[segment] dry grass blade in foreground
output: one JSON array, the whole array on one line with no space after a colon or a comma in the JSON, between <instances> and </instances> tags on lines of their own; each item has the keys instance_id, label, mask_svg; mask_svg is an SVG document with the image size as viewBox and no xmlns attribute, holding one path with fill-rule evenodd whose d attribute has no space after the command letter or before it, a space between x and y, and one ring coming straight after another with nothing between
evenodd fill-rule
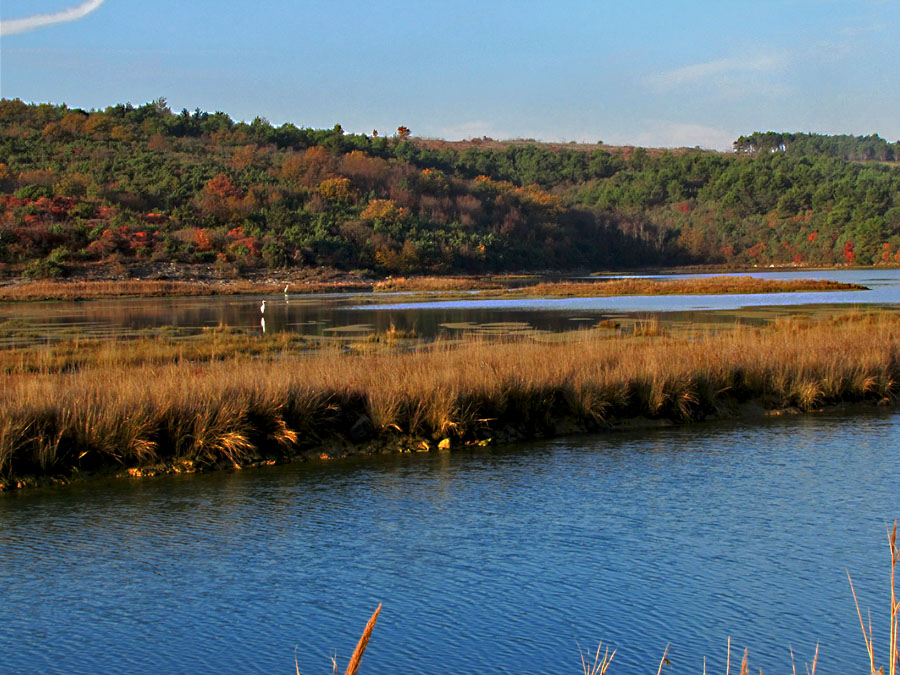
<instances>
[{"instance_id":1,"label":"dry grass blade in foreground","mask_svg":"<svg viewBox=\"0 0 900 675\"><path fill-rule=\"evenodd\" d=\"M897 521L895 521L893 528L888 534L891 557L891 589L890 612L889 651L889 675L897 675L900 670L900 646L898 646L898 632L900 632L900 604L897 600L895 582L897 565L900 560L900 548L897 544ZM872 634L871 615L869 613L868 630L863 619L849 570L847 574L869 658L870 670L871 675L884 675L885 671L883 667L876 669L874 647Z\"/></svg>"},{"instance_id":2,"label":"dry grass blade in foreground","mask_svg":"<svg viewBox=\"0 0 900 675\"><path fill-rule=\"evenodd\" d=\"M806 668L807 675L815 675L819 650L819 644L817 643L815 651L813 660L811 666L807 663ZM796 675L796 669L792 647L790 647L792 670L793 675Z\"/></svg>"},{"instance_id":3,"label":"dry grass blade in foreground","mask_svg":"<svg viewBox=\"0 0 900 675\"><path fill-rule=\"evenodd\" d=\"M357 675L363 655L367 646L382 606L381 602L376 609L366 625L363 633L352 655L344 675Z\"/></svg>"},{"instance_id":4,"label":"dry grass blade in foreground","mask_svg":"<svg viewBox=\"0 0 900 675\"><path fill-rule=\"evenodd\" d=\"M357 675L359 670L362 658L370 638L382 606L380 602L376 609L365 626L363 633L351 657L344 675ZM336 675L337 671L337 660L332 656L332 671ZM301 675L298 661L295 655L295 665L296 675Z\"/></svg>"},{"instance_id":5,"label":"dry grass blade in foreground","mask_svg":"<svg viewBox=\"0 0 900 675\"><path fill-rule=\"evenodd\" d=\"M745 648L741 663L740 671L740 675L750 675L749 658L749 648ZM806 669L807 675L815 675L819 648L817 643L812 665L807 664ZM670 645L666 645L658 670L657 675L661 675L662 669L664 665L672 665L667 656ZM730 675L731 637L729 636L727 642L727 655L725 675ZM790 648L791 659L793 675L796 675L796 667L794 664L794 656L792 648ZM706 660L704 656L703 665L703 675L706 675ZM762 675L762 669L759 674Z\"/></svg>"},{"instance_id":6,"label":"dry grass blade in foreground","mask_svg":"<svg viewBox=\"0 0 900 675\"><path fill-rule=\"evenodd\" d=\"M889 675L897 675L900 664L900 651L898 651L898 628L900 628L900 604L897 600L895 585L895 574L897 565L900 560L900 548L897 544L897 520L888 535L891 555L890 657ZM361 660L382 607L380 602L368 622L348 664L345 675L358 675ZM602 640L599 644L592 663L588 661L579 645L579 652L584 675L605 675L616 653L616 649L610 654L608 646L601 659ZM870 661L870 675L885 675L884 667L876 670L871 630L871 620L867 632L861 613L851 578L850 583ZM740 667L740 675L749 675L749 649L745 648ZM656 675L661 675L663 667L671 664L668 658L670 645L666 644ZM820 645L817 644L812 664L806 667L807 675L815 675ZM731 639L729 635L727 643L727 655L725 675L730 675ZM793 650L790 648L793 675L796 675ZM332 658L333 673L337 673L337 662ZM300 675L299 666L295 657L296 674ZM706 663L704 658L703 674L706 675Z\"/></svg>"},{"instance_id":7,"label":"dry grass blade in foreground","mask_svg":"<svg viewBox=\"0 0 900 675\"><path fill-rule=\"evenodd\" d=\"M665 648L658 668L657 675L660 675L662 671L664 665L671 665L671 663L667 657L670 645L668 643Z\"/></svg>"},{"instance_id":8,"label":"dry grass blade in foreground","mask_svg":"<svg viewBox=\"0 0 900 675\"><path fill-rule=\"evenodd\" d=\"M592 663L586 660L585 656L579 645L579 653L581 657L581 661L584 675L604 675L609 667L615 655L616 649L610 654L608 646L601 659L602 640L598 644L596 653Z\"/></svg>"}]
</instances>

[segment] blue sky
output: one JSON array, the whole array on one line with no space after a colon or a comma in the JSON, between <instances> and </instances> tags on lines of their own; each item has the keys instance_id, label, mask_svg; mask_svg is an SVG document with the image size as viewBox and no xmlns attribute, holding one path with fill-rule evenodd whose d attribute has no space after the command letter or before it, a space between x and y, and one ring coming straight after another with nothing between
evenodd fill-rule
<instances>
[{"instance_id":1,"label":"blue sky","mask_svg":"<svg viewBox=\"0 0 900 675\"><path fill-rule=\"evenodd\" d=\"M348 131L392 133L401 123L420 136L456 139L482 136L657 146L696 146L727 149L737 136L759 130L862 134L877 133L891 141L900 140L900 3L890 0L685 0L664 2L608 0L502 1L262 0L252 3L170 0L3 0L0 96L91 109L123 102L139 104L164 96L172 109L220 110L245 121L261 115L273 123L328 128L339 122Z\"/></svg>"}]
</instances>

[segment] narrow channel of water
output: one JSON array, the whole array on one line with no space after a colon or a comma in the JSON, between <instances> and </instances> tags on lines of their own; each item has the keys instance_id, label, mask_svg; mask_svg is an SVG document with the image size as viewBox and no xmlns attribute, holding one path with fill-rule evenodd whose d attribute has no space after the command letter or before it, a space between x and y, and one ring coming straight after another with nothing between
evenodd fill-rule
<instances>
[{"instance_id":1,"label":"narrow channel of water","mask_svg":"<svg viewBox=\"0 0 900 675\"><path fill-rule=\"evenodd\" d=\"M819 673L864 672L866 657L845 572L849 568L864 606L871 606L877 646L886 645L889 568L885 528L900 512L900 413L874 411L848 416L836 414L568 438L497 449L289 466L229 473L101 483L0 495L0 672L293 672L295 649L303 673L328 673L332 653L344 665L376 603L385 603L363 663L363 673L530 673L579 672L578 644L590 650L600 638L619 650L611 673L652 672L669 642L672 673L693 673L724 672L726 639L732 636L734 662L749 645L753 672L790 673L790 644L801 672L820 641Z\"/></svg>"}]
</instances>

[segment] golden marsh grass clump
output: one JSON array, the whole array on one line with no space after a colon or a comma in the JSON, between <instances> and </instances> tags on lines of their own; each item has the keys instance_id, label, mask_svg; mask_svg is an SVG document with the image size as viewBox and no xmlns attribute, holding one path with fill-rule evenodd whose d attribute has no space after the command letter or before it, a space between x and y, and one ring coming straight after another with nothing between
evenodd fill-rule
<instances>
[{"instance_id":1,"label":"golden marsh grass clump","mask_svg":"<svg viewBox=\"0 0 900 675\"><path fill-rule=\"evenodd\" d=\"M869 290L864 286L827 280L804 279L783 280L752 277L712 276L714 277L662 280L636 278L573 282L540 283L513 290L515 294L548 297L560 296L575 297L653 295L709 295L779 293L786 292L813 292Z\"/></svg>"},{"instance_id":2,"label":"golden marsh grass clump","mask_svg":"<svg viewBox=\"0 0 900 675\"><path fill-rule=\"evenodd\" d=\"M273 288L272 284L262 284L245 281L220 284L205 282L154 280L123 280L71 281L43 280L0 287L0 301L11 301L59 300L68 301L98 298L137 297L158 297L227 295L241 293L260 293L271 292Z\"/></svg>"},{"instance_id":3,"label":"golden marsh grass clump","mask_svg":"<svg viewBox=\"0 0 900 675\"><path fill-rule=\"evenodd\" d=\"M503 287L500 283L484 279L468 277L426 276L424 277L399 277L386 279L375 284L373 288L374 292L439 292L485 290L497 290Z\"/></svg>"},{"instance_id":4,"label":"golden marsh grass clump","mask_svg":"<svg viewBox=\"0 0 900 675\"><path fill-rule=\"evenodd\" d=\"M740 403L759 401L765 408L809 410L840 402L893 400L900 382L900 319L889 314L858 315L815 322L782 321L762 329L738 327L731 331L699 337L610 337L604 331L576 331L568 340L547 343L533 337L495 341L477 338L427 344L414 351L394 349L359 355L335 348L311 351L286 336L266 338L280 346L263 351L219 348L220 358L192 358L188 353L160 350L154 358L138 359L152 344L141 340L107 343L86 359L68 354L69 366L15 367L16 351L5 352L0 389L0 483L13 486L28 476L62 477L102 469L144 472L160 466L202 468L287 460L304 453L316 455L416 447L454 446L608 428L626 419L647 418L681 423L734 413Z\"/></svg>"},{"instance_id":5,"label":"golden marsh grass clump","mask_svg":"<svg viewBox=\"0 0 900 675\"><path fill-rule=\"evenodd\" d=\"M41 301L45 300L66 301L107 298L132 297L175 297L279 293L284 291L280 282L233 279L214 281L191 281L136 279L120 280L43 280L0 286L0 301ZM350 281L330 282L303 281L289 284L290 293L360 292L372 290L371 283Z\"/></svg>"},{"instance_id":6,"label":"golden marsh grass clump","mask_svg":"<svg viewBox=\"0 0 900 675\"><path fill-rule=\"evenodd\" d=\"M291 293L363 292L460 293L476 291L492 297L500 292L514 296L574 297L648 295L747 294L789 292L815 292L868 289L860 285L813 279L785 280L723 276L672 280L630 279L543 282L507 290L499 280L474 277L425 276L388 278L373 284L365 281L301 281L288 284ZM194 281L126 279L122 280L42 280L0 286L0 301L34 301L47 300L68 301L103 298L197 296L249 294L269 294L283 291L280 283L239 279L211 281Z\"/></svg>"}]
</instances>

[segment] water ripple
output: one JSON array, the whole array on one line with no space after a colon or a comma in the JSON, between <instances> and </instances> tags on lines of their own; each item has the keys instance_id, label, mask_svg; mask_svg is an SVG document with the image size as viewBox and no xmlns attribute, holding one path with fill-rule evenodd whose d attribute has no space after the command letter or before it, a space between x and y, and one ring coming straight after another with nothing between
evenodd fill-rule
<instances>
[{"instance_id":1,"label":"water ripple","mask_svg":"<svg viewBox=\"0 0 900 675\"><path fill-rule=\"evenodd\" d=\"M669 642L672 673L699 673L705 655L710 673L724 671L726 640L732 635L734 660L749 646L754 671L790 672L789 643L801 661L810 659L818 641L822 672L860 671L858 627L843 570L850 568L864 605L872 606L877 641L882 623L887 566L879 556L885 524L898 515L900 415L879 413L850 417L826 416L576 438L453 455L373 458L325 466L300 465L231 474L172 477L0 495L0 672L290 671L296 647L303 672L327 672L333 653L343 665L376 603L385 605L364 663L370 672L554 672L578 668L578 645L591 650L599 639L620 650L615 659L621 673L653 668Z\"/></svg>"}]
</instances>

